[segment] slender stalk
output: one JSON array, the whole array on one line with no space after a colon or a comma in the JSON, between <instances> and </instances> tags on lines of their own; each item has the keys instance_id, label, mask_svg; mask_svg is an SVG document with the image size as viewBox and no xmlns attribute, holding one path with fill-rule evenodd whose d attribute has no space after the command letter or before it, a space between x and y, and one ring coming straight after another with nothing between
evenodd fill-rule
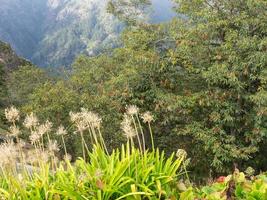
<instances>
[{"instance_id":1,"label":"slender stalk","mask_svg":"<svg viewBox=\"0 0 267 200\"><path fill-rule=\"evenodd\" d=\"M130 174L131 169L130 171L131 168L131 164L130 153L130 142L128 138L126 146L127 155L129 164L128 168L129 170L129 176Z\"/></svg>"},{"instance_id":2,"label":"slender stalk","mask_svg":"<svg viewBox=\"0 0 267 200\"><path fill-rule=\"evenodd\" d=\"M153 134L152 130L151 125L152 124L148 123L151 140L152 148L153 152L155 150L154 141Z\"/></svg>"},{"instance_id":3,"label":"slender stalk","mask_svg":"<svg viewBox=\"0 0 267 200\"><path fill-rule=\"evenodd\" d=\"M137 154L134 148L133 149L134 158L135 166L135 172L136 180L136 184L138 184L138 180L137 169L137 163L136 156Z\"/></svg>"},{"instance_id":4,"label":"slender stalk","mask_svg":"<svg viewBox=\"0 0 267 200\"><path fill-rule=\"evenodd\" d=\"M48 142L50 143L50 136L48 132L47 133Z\"/></svg>"},{"instance_id":5,"label":"slender stalk","mask_svg":"<svg viewBox=\"0 0 267 200\"><path fill-rule=\"evenodd\" d=\"M63 144L65 155L66 157L67 155L67 151L65 142L64 137L62 134L61 137Z\"/></svg>"},{"instance_id":6,"label":"slender stalk","mask_svg":"<svg viewBox=\"0 0 267 200\"><path fill-rule=\"evenodd\" d=\"M45 146L44 145L44 138L42 134L41 138L42 150L44 151Z\"/></svg>"},{"instance_id":7,"label":"slender stalk","mask_svg":"<svg viewBox=\"0 0 267 200\"><path fill-rule=\"evenodd\" d=\"M83 136L84 147L85 146L88 156L90 152L87 144Z\"/></svg>"},{"instance_id":8,"label":"slender stalk","mask_svg":"<svg viewBox=\"0 0 267 200\"><path fill-rule=\"evenodd\" d=\"M95 144L99 144L95 130L90 124L89 126L91 131L94 139L95 140Z\"/></svg>"},{"instance_id":9,"label":"slender stalk","mask_svg":"<svg viewBox=\"0 0 267 200\"><path fill-rule=\"evenodd\" d=\"M100 138L100 140L103 146L103 147L105 150L107 154L108 155L109 155L106 145L101 132L99 128L98 127L98 131Z\"/></svg>"},{"instance_id":10,"label":"slender stalk","mask_svg":"<svg viewBox=\"0 0 267 200\"><path fill-rule=\"evenodd\" d=\"M143 130L141 125L140 120L137 114L136 115L136 116L138 123L142 138L143 142L143 152L144 152L146 148L144 135Z\"/></svg>"},{"instance_id":11,"label":"slender stalk","mask_svg":"<svg viewBox=\"0 0 267 200\"><path fill-rule=\"evenodd\" d=\"M137 126L135 121L134 116L130 116L132 117L132 121L133 121L136 133L139 147L140 149L141 152L142 150L141 141L140 140L138 131Z\"/></svg>"},{"instance_id":12,"label":"slender stalk","mask_svg":"<svg viewBox=\"0 0 267 200\"><path fill-rule=\"evenodd\" d=\"M83 133L84 132L80 131L81 138L82 146L83 157L84 161L86 161L85 156L85 151L84 147L85 149L84 144Z\"/></svg>"}]
</instances>

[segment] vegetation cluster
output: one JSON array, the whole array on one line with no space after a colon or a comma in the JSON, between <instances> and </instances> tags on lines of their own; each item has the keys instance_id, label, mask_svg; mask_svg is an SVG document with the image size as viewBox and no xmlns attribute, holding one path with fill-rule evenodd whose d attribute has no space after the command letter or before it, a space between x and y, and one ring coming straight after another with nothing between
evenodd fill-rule
<instances>
[{"instance_id":1,"label":"vegetation cluster","mask_svg":"<svg viewBox=\"0 0 267 200\"><path fill-rule=\"evenodd\" d=\"M0 131L6 135L13 135L16 143L11 145L20 146L20 140L30 141L37 153L53 149L48 155L50 161L48 165L38 161L31 165L41 170L32 174L24 173L26 186L22 187L13 174L16 168L8 167L11 171L2 180L2 193L9 198L34 198L26 195L37 195L41 198L63 199L70 194L70 199L118 199L261 199L266 200L266 174L261 172L267 171L267 67L267 2L263 0L212 0L176 0L177 17L169 22L158 24L146 24L134 14L129 15L129 8L133 14L136 9L145 9L150 2L146 0L132 0L127 4L123 1L111 0L109 8L118 18L127 22L128 27L121 35L122 46L94 57L82 56L77 58L70 69L58 69L54 71L38 68L32 65L24 65L12 71L2 70L0 65L0 108L4 114L4 108L11 104L22 110L20 118L32 119L24 122L7 117L11 108L6 110L6 119L1 115ZM21 158L17 158L23 166L30 164ZM172 153L184 148L186 154L181 150L176 158ZM256 177L250 174L254 169L256 174L262 174ZM101 178L94 176L96 172L101 172ZM28 121L35 122L33 127L29 125ZM214 181L214 177L221 177L219 181ZM100 129L101 123L106 129ZM205 182L208 186L201 187ZM151 125L153 120L153 133ZM71 163L68 158L72 156ZM42 124L36 122L47 122Z\"/></svg>"}]
</instances>

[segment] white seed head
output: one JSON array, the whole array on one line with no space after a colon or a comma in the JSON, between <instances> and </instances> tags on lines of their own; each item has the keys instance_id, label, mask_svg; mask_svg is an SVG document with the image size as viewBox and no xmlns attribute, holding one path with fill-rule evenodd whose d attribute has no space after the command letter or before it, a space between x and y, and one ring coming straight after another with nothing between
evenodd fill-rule
<instances>
[{"instance_id":1,"label":"white seed head","mask_svg":"<svg viewBox=\"0 0 267 200\"><path fill-rule=\"evenodd\" d=\"M29 129L37 126L38 124L38 119L34 114L34 113L29 114L31 115L27 115L25 119L23 124L24 124L25 127Z\"/></svg>"},{"instance_id":2,"label":"white seed head","mask_svg":"<svg viewBox=\"0 0 267 200\"><path fill-rule=\"evenodd\" d=\"M87 125L83 122L85 121L80 121L76 123L77 130L80 132L82 132L86 130L87 129Z\"/></svg>"},{"instance_id":3,"label":"white seed head","mask_svg":"<svg viewBox=\"0 0 267 200\"><path fill-rule=\"evenodd\" d=\"M127 111L125 112L129 115L135 115L136 114L137 115L139 111L139 108L138 107L134 105L129 105L131 106L127 106L126 109Z\"/></svg>"},{"instance_id":4,"label":"white seed head","mask_svg":"<svg viewBox=\"0 0 267 200\"><path fill-rule=\"evenodd\" d=\"M100 128L100 127L102 120L99 116L99 115L84 108L81 108L81 112L80 115L83 121L87 124L93 127L94 128Z\"/></svg>"},{"instance_id":5,"label":"white seed head","mask_svg":"<svg viewBox=\"0 0 267 200\"><path fill-rule=\"evenodd\" d=\"M143 114L142 114L141 118L142 118L144 123L151 123L154 119L153 115L148 111L146 112Z\"/></svg>"},{"instance_id":6,"label":"white seed head","mask_svg":"<svg viewBox=\"0 0 267 200\"><path fill-rule=\"evenodd\" d=\"M72 160L72 156L70 154L66 154L65 156L64 154L64 160L67 161L71 161Z\"/></svg>"},{"instance_id":7,"label":"white seed head","mask_svg":"<svg viewBox=\"0 0 267 200\"><path fill-rule=\"evenodd\" d=\"M63 126L61 126L63 125L59 126L57 131L56 134L56 135L61 136L67 135L67 132Z\"/></svg>"},{"instance_id":8,"label":"white seed head","mask_svg":"<svg viewBox=\"0 0 267 200\"><path fill-rule=\"evenodd\" d=\"M9 108L6 108L5 111L5 116L8 121L9 122L13 122L18 121L20 117L19 114L19 110L18 110L13 106Z\"/></svg>"},{"instance_id":9,"label":"white seed head","mask_svg":"<svg viewBox=\"0 0 267 200\"><path fill-rule=\"evenodd\" d=\"M132 126L132 121L130 116L129 118L129 116L125 114L124 117L124 118L121 124L121 129L123 130L125 138L126 136L127 138L128 139L135 137L136 135L134 128Z\"/></svg>"},{"instance_id":10,"label":"white seed head","mask_svg":"<svg viewBox=\"0 0 267 200\"><path fill-rule=\"evenodd\" d=\"M59 151L59 147L56 140L52 140L54 141L50 141L48 144L48 150L51 152L58 152Z\"/></svg>"},{"instance_id":11,"label":"white seed head","mask_svg":"<svg viewBox=\"0 0 267 200\"><path fill-rule=\"evenodd\" d=\"M102 120L98 115L99 114L97 114L90 112L91 117L90 115L91 121L90 122L92 127L95 128L100 128Z\"/></svg>"},{"instance_id":12,"label":"white seed head","mask_svg":"<svg viewBox=\"0 0 267 200\"><path fill-rule=\"evenodd\" d=\"M70 112L70 117L72 122L75 123L76 126L79 132L81 132L89 128L89 127L94 128L100 128L102 121L98 114L92 112L85 108L81 108L81 112L76 113Z\"/></svg>"},{"instance_id":13,"label":"white seed head","mask_svg":"<svg viewBox=\"0 0 267 200\"><path fill-rule=\"evenodd\" d=\"M43 135L49 132L51 132L52 127L53 125L50 121L46 121L44 124L40 125L37 129L37 133L42 136Z\"/></svg>"},{"instance_id":14,"label":"white seed head","mask_svg":"<svg viewBox=\"0 0 267 200\"><path fill-rule=\"evenodd\" d=\"M184 158L184 160L187 156L187 152L186 151L182 149L178 149L176 153L176 157L179 158Z\"/></svg>"},{"instance_id":15,"label":"white seed head","mask_svg":"<svg viewBox=\"0 0 267 200\"><path fill-rule=\"evenodd\" d=\"M16 126L12 126L9 128L9 132L11 136L17 137L20 133L20 131L18 127Z\"/></svg>"},{"instance_id":16,"label":"white seed head","mask_svg":"<svg viewBox=\"0 0 267 200\"><path fill-rule=\"evenodd\" d=\"M41 161L45 163L48 162L49 158L49 153L46 151L41 151L39 155L40 155L40 159L43 160Z\"/></svg>"},{"instance_id":17,"label":"white seed head","mask_svg":"<svg viewBox=\"0 0 267 200\"><path fill-rule=\"evenodd\" d=\"M76 113L70 112L69 114L71 122L76 123L78 121L80 121L81 117L80 113Z\"/></svg>"},{"instance_id":18,"label":"white seed head","mask_svg":"<svg viewBox=\"0 0 267 200\"><path fill-rule=\"evenodd\" d=\"M1 145L0 146L0 164L3 168L6 165L11 164L11 165L15 163L16 163L16 159L18 156L18 152L16 147L13 142L7 142L9 143L5 143Z\"/></svg>"},{"instance_id":19,"label":"white seed head","mask_svg":"<svg viewBox=\"0 0 267 200\"><path fill-rule=\"evenodd\" d=\"M40 140L41 136L38 132L32 132L32 133L29 137L31 143L33 144Z\"/></svg>"}]
</instances>

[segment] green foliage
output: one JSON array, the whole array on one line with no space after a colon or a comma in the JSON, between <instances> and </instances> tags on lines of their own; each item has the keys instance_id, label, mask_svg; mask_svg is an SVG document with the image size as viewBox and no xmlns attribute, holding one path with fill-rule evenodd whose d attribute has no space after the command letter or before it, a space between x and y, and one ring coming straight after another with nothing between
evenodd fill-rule
<instances>
[{"instance_id":1,"label":"green foliage","mask_svg":"<svg viewBox=\"0 0 267 200\"><path fill-rule=\"evenodd\" d=\"M43 84L51 79L44 70L41 69L31 65L28 65L20 67L16 70L15 70L8 74L7 80L6 82L10 99L11 99L13 104L18 105L22 105L28 102L29 101L29 97L33 92L34 90Z\"/></svg>"},{"instance_id":2,"label":"green foliage","mask_svg":"<svg viewBox=\"0 0 267 200\"><path fill-rule=\"evenodd\" d=\"M1 112L0 117L0 127L2 126L3 114L3 110L6 106L7 94L7 90L5 82L5 74L4 67L1 63L0 61L0 114Z\"/></svg>"},{"instance_id":3,"label":"green foliage","mask_svg":"<svg viewBox=\"0 0 267 200\"><path fill-rule=\"evenodd\" d=\"M6 97L6 93L5 78L5 74L4 67L0 62L0 107L3 107L4 105L4 100Z\"/></svg>"},{"instance_id":4,"label":"green foliage","mask_svg":"<svg viewBox=\"0 0 267 200\"><path fill-rule=\"evenodd\" d=\"M144 22L148 16L145 14L149 12L149 6L151 5L151 1L149 0L109 0L107 7L108 12L111 13L117 17L122 21L123 21L129 25L136 25Z\"/></svg>"},{"instance_id":5,"label":"green foliage","mask_svg":"<svg viewBox=\"0 0 267 200\"><path fill-rule=\"evenodd\" d=\"M156 25L148 25L144 23L138 23L124 31L121 37L123 45L108 53L93 57L82 56L74 62L72 71L65 80L47 81L47 77L40 81L34 78L42 75L29 76L26 74L13 78L12 91L18 92L17 102L22 101L23 107L27 112L37 111L41 118L49 118L57 125L62 124L68 126L67 118L69 111L84 107L96 111L104 116L103 122L107 127L103 135L107 140L109 149L117 147L123 139L120 133L120 121L127 105L134 104L145 110L153 111L156 120L155 139L155 145L169 154L178 148L185 148L192 159L191 164L192 176L199 178L224 172L229 173L235 164L242 169L251 164L257 171L266 169L266 112L267 108L266 73L267 56L266 51L267 42L266 37L266 1L261 0L219 1L189 1L179 0L177 12L185 17L176 19L169 23ZM119 15L124 15L125 5L122 1L111 1L113 12ZM146 1L130 1L134 4L127 5L138 9L146 7ZM18 88L19 83L25 83L25 89ZM77 144L70 140L71 145Z\"/></svg>"},{"instance_id":6,"label":"green foliage","mask_svg":"<svg viewBox=\"0 0 267 200\"><path fill-rule=\"evenodd\" d=\"M83 159L77 160L74 165L67 161L61 163L53 174L49 170L49 166L44 164L38 173L37 171L31 176L25 175L19 178L13 175L9 175L5 178L1 176L0 181L2 186L0 192L2 197L9 199L89 199L107 200L114 199L126 199L161 198L165 199L175 194L175 188L172 184L176 179L180 171L181 159L173 160L172 157L166 159L163 153L155 152L147 152L143 154L135 149L130 150L123 145L121 150L115 150L111 155L107 155L101 148L95 147L93 151L89 154L90 163L86 163Z\"/></svg>"},{"instance_id":7,"label":"green foliage","mask_svg":"<svg viewBox=\"0 0 267 200\"><path fill-rule=\"evenodd\" d=\"M63 142L68 133L64 128L59 131L54 132L51 123L47 121L43 124L38 120L34 114L27 115L22 126L17 125L21 119L19 111L12 107L6 110L7 120L12 124L9 135L17 138L17 143L8 142L4 144L0 145L0 150L2 157L0 161L1 171L0 182L1 186L0 191L1 197L7 199L93 199L103 200L116 199L163 199L174 198L178 193L175 182L178 178L182 177L185 172L185 162L186 154L183 150L179 150L177 154L172 153L171 157L166 157L165 154L158 149L146 150L142 148L136 148L134 142L142 130L141 123L139 128L134 129L134 134L127 135L127 143L109 153L106 151L103 138L100 130L101 124L101 119L94 113L90 112L86 109L82 108L80 113L70 113L71 121L76 128L72 133L75 137L79 137L83 141L80 147L83 151L83 159L80 158L73 163L71 163L64 144L65 155L64 160L59 160L57 156L59 149L57 143L53 138L59 137ZM131 129L132 124L129 120L133 120L138 118L138 108L136 114L128 110L126 126ZM23 142L20 138L23 130L29 137ZM30 141L32 145L25 148L25 142ZM92 150L87 149L89 144L93 144ZM125 134L129 133L127 128ZM142 140L143 145L146 142ZM19 131L11 131L15 129ZM88 140L85 136L89 136Z\"/></svg>"},{"instance_id":8,"label":"green foliage","mask_svg":"<svg viewBox=\"0 0 267 200\"><path fill-rule=\"evenodd\" d=\"M180 199L183 200L205 199L209 200L234 199L241 200L245 199L258 200L263 200L267 198L267 178L266 174L262 174L257 176L245 177L245 174L241 172L235 172L234 174L226 177L221 177L215 182L199 189L191 187L181 194Z\"/></svg>"},{"instance_id":9,"label":"green foliage","mask_svg":"<svg viewBox=\"0 0 267 200\"><path fill-rule=\"evenodd\" d=\"M183 69L193 75L198 76L206 83L206 87L195 91L190 91L190 94L186 96L178 96L176 106L172 109L179 110L183 110L185 114L183 114L184 121L177 130L177 134L191 136L194 141L202 145L205 158L209 163L219 171L223 171L230 167L235 163L243 166L244 162L253 156L257 161L256 152L261 151L260 146L266 139L266 117L265 112L266 108L266 67L267 63L266 48L266 11L267 5L266 1L249 1L245 0L239 1L215 1L210 4L206 1L195 1L191 2L182 0L178 1L179 7L178 12L187 15L174 35L178 45L174 52L176 59L181 60Z\"/></svg>"}]
</instances>

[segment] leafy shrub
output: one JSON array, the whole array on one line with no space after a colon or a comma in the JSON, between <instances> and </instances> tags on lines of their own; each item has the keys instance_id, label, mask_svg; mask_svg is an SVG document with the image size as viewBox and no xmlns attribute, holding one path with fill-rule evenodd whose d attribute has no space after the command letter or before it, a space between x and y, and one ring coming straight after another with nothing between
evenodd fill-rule
<instances>
[{"instance_id":1,"label":"leafy shrub","mask_svg":"<svg viewBox=\"0 0 267 200\"><path fill-rule=\"evenodd\" d=\"M185 192L181 193L180 200L193 200L197 199L216 200L226 199L249 200L267 200L267 173L256 176L252 176L248 177L242 172L236 170L233 175L230 175L226 177L222 176L218 178L215 182L210 185L202 187L201 189L192 188L192 187L188 188Z\"/></svg>"}]
</instances>

